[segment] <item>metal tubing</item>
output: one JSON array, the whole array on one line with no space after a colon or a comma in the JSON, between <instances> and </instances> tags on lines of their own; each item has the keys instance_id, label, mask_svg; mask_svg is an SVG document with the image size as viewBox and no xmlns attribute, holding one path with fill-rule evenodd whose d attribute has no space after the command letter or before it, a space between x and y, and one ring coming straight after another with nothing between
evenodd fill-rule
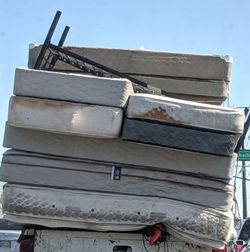
<instances>
[{"instance_id":1,"label":"metal tubing","mask_svg":"<svg viewBox=\"0 0 250 252\"><path fill-rule=\"evenodd\" d=\"M58 47L62 47L64 43L70 28L69 26L65 26L64 30L58 44Z\"/></svg>"},{"instance_id":2,"label":"metal tubing","mask_svg":"<svg viewBox=\"0 0 250 252\"><path fill-rule=\"evenodd\" d=\"M125 78L138 85L143 87L147 89L150 89L147 83L132 77L126 74L120 72L114 69L108 67L99 63L84 57L67 50L66 50L51 43L49 46L49 48L74 59L78 60L83 63L85 63L100 69L113 75L123 78ZM169 96L170 95L168 92L159 89L161 95ZM175 97L178 98L178 94L174 95L176 94L171 93L171 97Z\"/></svg>"},{"instance_id":3,"label":"metal tubing","mask_svg":"<svg viewBox=\"0 0 250 252\"><path fill-rule=\"evenodd\" d=\"M91 65L103 70L114 75L118 76L122 78L126 78L137 84L147 88L148 84L144 82L129 76L118 71L101 64L74 53L70 51L68 51L53 44L50 44L50 48L67 55L68 56L76 59Z\"/></svg>"},{"instance_id":4,"label":"metal tubing","mask_svg":"<svg viewBox=\"0 0 250 252\"><path fill-rule=\"evenodd\" d=\"M242 136L241 136L235 149L235 152L238 153L239 153L240 150L244 143L244 140L248 131L250 124L250 116L249 109L247 108L245 108L245 114L246 120L244 126L244 130Z\"/></svg>"},{"instance_id":5,"label":"metal tubing","mask_svg":"<svg viewBox=\"0 0 250 252\"><path fill-rule=\"evenodd\" d=\"M47 35L40 52L34 67L34 69L39 69L41 65L43 59L47 49L49 45L54 32L61 15L61 12L57 10L56 15L55 15L49 30Z\"/></svg>"},{"instance_id":6,"label":"metal tubing","mask_svg":"<svg viewBox=\"0 0 250 252\"><path fill-rule=\"evenodd\" d=\"M248 215L247 210L247 187L246 182L247 184L246 177L246 161L243 160L242 163L242 193L243 209L243 219L247 218ZM247 108L245 108L244 112L246 117L248 115L248 120L250 117L250 115L247 114L249 113L249 109ZM246 149L245 148L244 143L245 135L243 141L242 146L242 150ZM249 128L249 125L248 126Z\"/></svg>"},{"instance_id":7,"label":"metal tubing","mask_svg":"<svg viewBox=\"0 0 250 252\"><path fill-rule=\"evenodd\" d=\"M247 189L246 172L246 161L242 161L242 196L243 212L243 219L247 218L248 217L247 206ZM244 150L244 148L241 149Z\"/></svg>"},{"instance_id":8,"label":"metal tubing","mask_svg":"<svg viewBox=\"0 0 250 252\"><path fill-rule=\"evenodd\" d=\"M58 46L58 47L62 47L64 43L70 28L69 26L65 26L64 30L59 41ZM58 60L58 56L56 55L54 55L49 65L49 69L53 69L54 65L55 65L57 60Z\"/></svg>"}]
</instances>

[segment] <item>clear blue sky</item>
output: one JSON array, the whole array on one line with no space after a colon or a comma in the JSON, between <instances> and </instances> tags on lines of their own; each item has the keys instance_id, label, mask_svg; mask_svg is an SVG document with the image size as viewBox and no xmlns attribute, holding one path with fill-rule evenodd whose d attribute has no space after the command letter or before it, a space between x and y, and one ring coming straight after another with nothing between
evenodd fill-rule
<instances>
[{"instance_id":1,"label":"clear blue sky","mask_svg":"<svg viewBox=\"0 0 250 252\"><path fill-rule=\"evenodd\" d=\"M71 29L65 44L100 47L137 49L142 46L149 49L164 51L204 54L219 54L233 56L234 60L229 104L236 106L250 106L250 100L250 13L250 0L244 0L139 0L88 0L49 0L35 1L27 0L15 1L11 0L7 1L0 0L0 112L0 143L2 141L7 114L8 100L12 93L14 76L14 71L17 66L27 66L28 48L29 43L42 43L57 9L63 12L54 40L55 44L65 25L69 25ZM1 147L0 154L5 150ZM246 173L250 174L250 167Z\"/></svg>"}]
</instances>

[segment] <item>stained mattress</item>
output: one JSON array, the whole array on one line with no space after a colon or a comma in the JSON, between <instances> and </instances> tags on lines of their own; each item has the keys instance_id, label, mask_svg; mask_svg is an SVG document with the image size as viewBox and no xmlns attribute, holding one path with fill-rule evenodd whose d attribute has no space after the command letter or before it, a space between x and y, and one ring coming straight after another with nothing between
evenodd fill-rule
<instances>
[{"instance_id":1,"label":"stained mattress","mask_svg":"<svg viewBox=\"0 0 250 252\"><path fill-rule=\"evenodd\" d=\"M136 94L130 96L129 102L127 107L122 136L124 140L128 140L145 143L153 144L175 148L201 152L219 155L232 155L234 151L240 136L242 134L244 125L244 116L242 112L235 109L225 108L217 106L184 101L177 99L144 94Z\"/></svg>"},{"instance_id":2,"label":"stained mattress","mask_svg":"<svg viewBox=\"0 0 250 252\"><path fill-rule=\"evenodd\" d=\"M123 107L126 105L129 95L133 93L133 87L130 81L125 79L107 78L103 78L85 75L61 73L29 69L21 68L17 68L15 74L14 95L26 96L59 100L69 101L116 107Z\"/></svg>"},{"instance_id":3,"label":"stained mattress","mask_svg":"<svg viewBox=\"0 0 250 252\"><path fill-rule=\"evenodd\" d=\"M53 100L32 98L13 96L10 100L8 118L9 124L19 127L34 129L44 131L49 131L67 134L71 134L98 137L119 137L122 124L123 114L121 109L112 107L91 105L87 104L73 103Z\"/></svg>"},{"instance_id":4,"label":"stained mattress","mask_svg":"<svg viewBox=\"0 0 250 252\"><path fill-rule=\"evenodd\" d=\"M10 150L4 153L1 165L0 176L1 181L20 184L38 185L45 186L70 189L75 189L118 194L123 195L132 195L150 197L159 197L181 201L219 209L226 211L231 209L233 202L233 186L221 181L214 180L210 178L201 178L194 176L165 171L160 171L154 168L135 166L105 162L98 162L93 160L75 159L64 158L59 156L43 155L41 154ZM116 168L121 169L121 176L119 180L115 180L112 176L112 171Z\"/></svg>"},{"instance_id":5,"label":"stained mattress","mask_svg":"<svg viewBox=\"0 0 250 252\"><path fill-rule=\"evenodd\" d=\"M192 102L166 97L147 94L134 94L130 96L128 105L126 111L126 116L129 118L147 120L155 122L167 123L180 126L193 127L204 129L208 131L211 130L237 134L243 132L244 124L244 113L241 111L236 109Z\"/></svg>"},{"instance_id":6,"label":"stained mattress","mask_svg":"<svg viewBox=\"0 0 250 252\"><path fill-rule=\"evenodd\" d=\"M233 227L233 217L231 212L221 212L213 209L201 207L172 200L160 198L129 196L120 197L120 195L67 190L38 187L25 186L12 184L6 184L4 188L3 197L3 212L7 220L24 223L26 220L30 224L37 224L50 227L83 228L97 230L120 231L138 230L147 225L152 225L158 223L165 223L172 230L188 240L194 240L201 244L216 247L221 246L230 239Z\"/></svg>"},{"instance_id":7,"label":"stained mattress","mask_svg":"<svg viewBox=\"0 0 250 252\"><path fill-rule=\"evenodd\" d=\"M237 158L236 154L230 157L224 156L209 155L201 153L174 149L124 141L120 139L98 139L82 137L71 135L66 135L14 127L7 124L6 126L4 140L4 147L17 149L21 150L68 157L90 159L99 161L103 161L133 165L158 168L162 170L169 170L190 173L194 173L201 176L207 176L224 180L228 180L232 178L234 169L235 162Z\"/></svg>"}]
</instances>

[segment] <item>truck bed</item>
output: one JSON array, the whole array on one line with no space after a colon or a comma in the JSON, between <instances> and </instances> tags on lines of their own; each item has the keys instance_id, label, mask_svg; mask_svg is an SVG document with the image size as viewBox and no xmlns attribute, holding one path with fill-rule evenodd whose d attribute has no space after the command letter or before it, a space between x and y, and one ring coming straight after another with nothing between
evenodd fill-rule
<instances>
[{"instance_id":1,"label":"truck bed","mask_svg":"<svg viewBox=\"0 0 250 252\"><path fill-rule=\"evenodd\" d=\"M35 233L34 252L44 252L48 251L59 252L76 252L80 251L87 252L140 252L153 251L166 252L164 251L173 252L181 251L184 252L208 252L213 250L207 247L202 247L184 242L175 238L171 238L166 242L159 245L154 245L150 246L147 241L143 240L142 234L136 233L114 233L96 232L76 231L54 230L36 230Z\"/></svg>"}]
</instances>

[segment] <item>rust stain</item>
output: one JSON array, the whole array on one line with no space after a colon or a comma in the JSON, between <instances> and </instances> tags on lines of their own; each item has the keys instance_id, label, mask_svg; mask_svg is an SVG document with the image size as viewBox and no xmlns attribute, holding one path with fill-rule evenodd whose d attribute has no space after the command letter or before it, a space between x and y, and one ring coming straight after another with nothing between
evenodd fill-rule
<instances>
[{"instance_id":1,"label":"rust stain","mask_svg":"<svg viewBox=\"0 0 250 252\"><path fill-rule=\"evenodd\" d=\"M143 117L153 119L158 119L162 121L165 121L173 123L177 123L181 124L182 122L178 120L177 120L168 114L166 110L160 107L156 107L158 108L153 108L152 110L148 111L147 112L142 114Z\"/></svg>"}]
</instances>

